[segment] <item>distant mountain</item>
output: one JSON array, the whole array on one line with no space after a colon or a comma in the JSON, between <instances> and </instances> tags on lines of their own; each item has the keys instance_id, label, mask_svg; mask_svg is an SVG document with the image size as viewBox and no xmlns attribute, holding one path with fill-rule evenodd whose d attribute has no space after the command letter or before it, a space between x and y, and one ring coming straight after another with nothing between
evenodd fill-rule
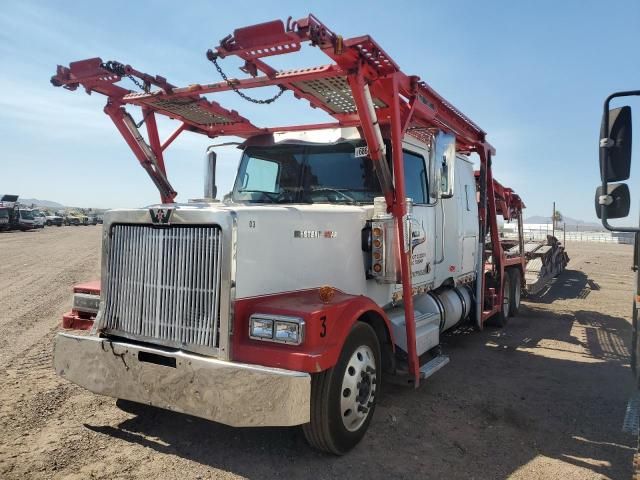
<instances>
[{"instance_id":1,"label":"distant mountain","mask_svg":"<svg viewBox=\"0 0 640 480\"><path fill-rule=\"evenodd\" d=\"M57 209L61 209L66 207L59 203L52 201L46 200L42 200L30 198L24 198L20 197L18 201L22 204L26 205L30 205L34 204L40 206L48 208Z\"/></svg>"}]
</instances>

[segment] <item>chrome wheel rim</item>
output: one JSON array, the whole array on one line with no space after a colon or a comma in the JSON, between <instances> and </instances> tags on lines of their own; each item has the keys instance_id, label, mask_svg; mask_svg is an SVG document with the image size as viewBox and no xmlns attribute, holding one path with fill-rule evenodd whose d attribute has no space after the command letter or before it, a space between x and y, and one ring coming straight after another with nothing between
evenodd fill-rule
<instances>
[{"instance_id":1,"label":"chrome wheel rim","mask_svg":"<svg viewBox=\"0 0 640 480\"><path fill-rule=\"evenodd\" d=\"M357 431L364 423L368 417L375 400L377 385L375 356L371 348L365 345L361 345L355 351L350 358L344 373L340 395L340 413L344 427L349 431Z\"/></svg>"}]
</instances>

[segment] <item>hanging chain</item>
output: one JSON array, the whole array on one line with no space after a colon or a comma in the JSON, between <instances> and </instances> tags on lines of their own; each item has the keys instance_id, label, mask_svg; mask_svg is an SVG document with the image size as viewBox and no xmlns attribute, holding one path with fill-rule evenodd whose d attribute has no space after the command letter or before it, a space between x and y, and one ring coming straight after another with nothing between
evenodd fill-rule
<instances>
[{"instance_id":1,"label":"hanging chain","mask_svg":"<svg viewBox=\"0 0 640 480\"><path fill-rule=\"evenodd\" d=\"M257 104L270 104L277 100L277 99L285 92L286 88L279 85L280 91L270 98L266 99L256 99L249 96L236 87L236 85L229 79L220 66L217 62L217 59L215 55L211 54L206 56L214 65L222 78L232 90L242 98L247 101Z\"/></svg>"},{"instance_id":2,"label":"hanging chain","mask_svg":"<svg viewBox=\"0 0 640 480\"><path fill-rule=\"evenodd\" d=\"M125 66L121 63L116 61L108 61L100 64L101 68L106 70L121 77L126 77L130 79L136 86L146 93L149 93L150 87L147 82L142 83L136 78L132 74L127 74L125 70Z\"/></svg>"}]
</instances>

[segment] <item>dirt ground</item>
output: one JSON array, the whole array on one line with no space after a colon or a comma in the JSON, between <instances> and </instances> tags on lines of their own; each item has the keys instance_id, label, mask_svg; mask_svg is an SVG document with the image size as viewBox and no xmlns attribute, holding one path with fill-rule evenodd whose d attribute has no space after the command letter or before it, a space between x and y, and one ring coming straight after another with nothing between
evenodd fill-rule
<instances>
[{"instance_id":1,"label":"dirt ground","mask_svg":"<svg viewBox=\"0 0 640 480\"><path fill-rule=\"evenodd\" d=\"M577 243L567 245L572 262L547 293L524 303L521 313L504 330L488 329L480 333L463 330L446 336L444 347L452 362L417 390L384 384L384 392L367 436L355 450L340 459L310 450L298 428L236 429L178 414L149 408L137 416L118 409L114 399L96 396L56 377L51 366L52 342L63 312L69 309L72 284L98 278L101 227L48 227L44 231L0 234L0 478L206 479L368 478L563 479L630 478L634 439L621 431L627 401L632 391L628 346L633 278L630 270L631 246Z\"/></svg>"}]
</instances>

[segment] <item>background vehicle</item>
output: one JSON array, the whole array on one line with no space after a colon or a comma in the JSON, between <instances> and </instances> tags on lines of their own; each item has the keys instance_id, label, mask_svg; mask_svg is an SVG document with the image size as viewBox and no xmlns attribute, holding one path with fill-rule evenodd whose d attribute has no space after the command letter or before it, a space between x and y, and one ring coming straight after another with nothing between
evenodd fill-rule
<instances>
[{"instance_id":1,"label":"background vehicle","mask_svg":"<svg viewBox=\"0 0 640 480\"><path fill-rule=\"evenodd\" d=\"M46 218L44 213L36 209L32 209L32 213L34 221L34 227L37 228L44 228L46 222Z\"/></svg>"},{"instance_id":2,"label":"background vehicle","mask_svg":"<svg viewBox=\"0 0 640 480\"><path fill-rule=\"evenodd\" d=\"M38 227L34 218L33 212L31 209L23 208L18 208L18 228L23 231L30 230Z\"/></svg>"},{"instance_id":3,"label":"background vehicle","mask_svg":"<svg viewBox=\"0 0 640 480\"><path fill-rule=\"evenodd\" d=\"M613 93L606 98L604 104L599 144L599 159L602 184L595 191L595 207L597 215L601 220L604 227L611 231L635 233L634 245L633 270L636 274L636 291L633 298L631 352L631 365L636 385L636 390L628 402L623 429L637 436L638 450L634 458L634 478L640 478L640 342L638 336L638 302L640 302L640 227L623 227L610 225L609 219L625 218L629 215L631 202L630 190L627 184L622 182L629 179L631 174L632 144L632 113L630 105L610 109L611 102L620 98L640 96L640 89Z\"/></svg>"},{"instance_id":4,"label":"background vehicle","mask_svg":"<svg viewBox=\"0 0 640 480\"><path fill-rule=\"evenodd\" d=\"M19 227L18 199L20 197L18 195L4 194L0 198L0 206L7 211L9 219L7 229L10 230L18 229Z\"/></svg>"},{"instance_id":5,"label":"background vehicle","mask_svg":"<svg viewBox=\"0 0 640 480\"><path fill-rule=\"evenodd\" d=\"M9 208L0 206L0 231L2 231L9 230L11 226L10 223L10 215Z\"/></svg>"},{"instance_id":6,"label":"background vehicle","mask_svg":"<svg viewBox=\"0 0 640 480\"><path fill-rule=\"evenodd\" d=\"M83 225L83 218L80 216L74 213L66 213L63 221L64 225L69 226L76 226Z\"/></svg>"},{"instance_id":7,"label":"background vehicle","mask_svg":"<svg viewBox=\"0 0 640 480\"><path fill-rule=\"evenodd\" d=\"M341 455L357 444L366 432L380 394L382 374L415 388L449 362L440 345L442 333L465 321L480 329L490 322L502 328L519 309L526 261L521 225L524 205L517 193L494 180L491 165L494 148L486 141L486 133L417 77L406 75L370 36L342 39L311 15L295 22L272 22L238 29L206 56L222 72L219 60L233 54L244 60L250 78L181 88L120 63L94 58L59 67L51 83L72 90L80 87L109 96L105 110L157 187L162 203L147 209L116 210L106 213L101 289L74 296L74 304L103 305L95 319L95 335L79 336L61 333L56 337L54 363L58 374L94 392L179 411L234 426L302 425L308 442L316 448ZM244 138L236 183L228 201L216 201L215 150L208 150L204 199L186 204L175 204L176 193L166 175L162 152L184 129L212 137L231 135ZM333 123L262 128L203 96L213 92L248 89L258 86L277 86L329 114ZM261 58L298 51L305 41L321 49L335 63L325 66L277 72ZM182 122L168 140L161 143L156 125L157 113ZM497 215L520 226L516 243L500 241ZM125 107L140 106L144 115L148 142ZM144 91L133 93L117 84L127 75L141 80ZM470 158L475 153L481 169L475 175ZM261 103L275 102L280 93Z\"/></svg>"},{"instance_id":8,"label":"background vehicle","mask_svg":"<svg viewBox=\"0 0 640 480\"><path fill-rule=\"evenodd\" d=\"M52 214L50 214L45 216L46 224L47 226L51 226L53 225L58 226L58 227L63 225L63 217L58 215Z\"/></svg>"}]
</instances>

